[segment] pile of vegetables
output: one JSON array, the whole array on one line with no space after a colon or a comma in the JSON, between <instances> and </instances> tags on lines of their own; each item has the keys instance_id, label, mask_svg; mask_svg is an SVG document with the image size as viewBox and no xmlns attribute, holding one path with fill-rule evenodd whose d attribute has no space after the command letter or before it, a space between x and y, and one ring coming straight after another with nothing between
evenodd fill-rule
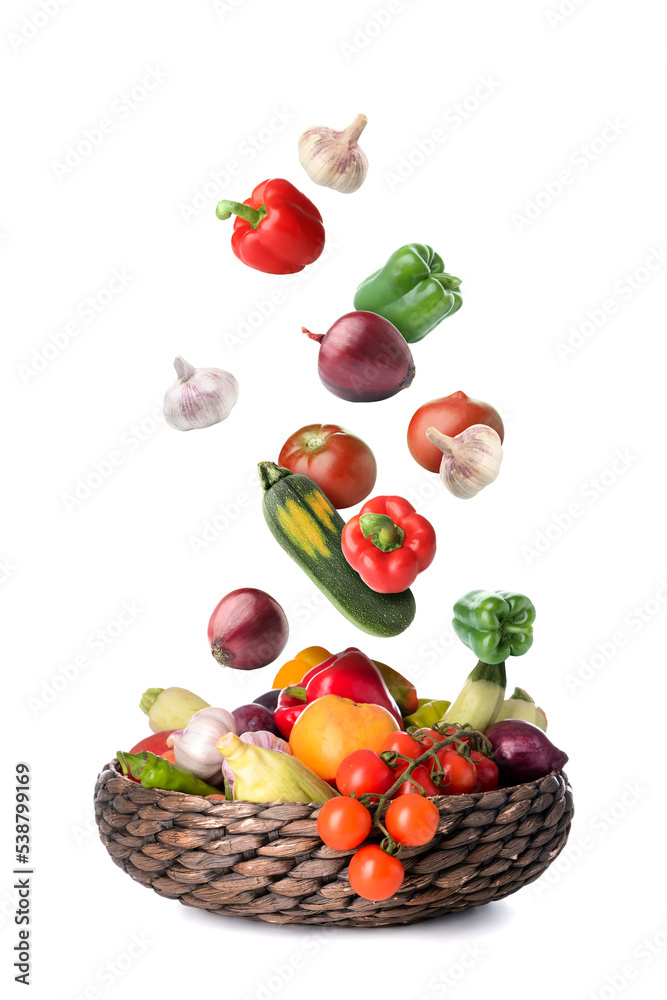
<instances>
[{"instance_id":1,"label":"pile of vegetables","mask_svg":"<svg viewBox=\"0 0 667 1000\"><path fill-rule=\"evenodd\" d=\"M140 700L153 734L117 755L123 774L146 787L238 801L322 803L317 822L319 836L330 849L352 853L348 874L352 889L369 901L392 897L404 880L402 849L427 845L438 835L442 796L484 794L500 787L535 780L563 767L568 757L546 737L547 717L522 687L506 698L506 662L532 648L535 609L530 599L516 592L472 590L454 604L453 630L477 661L454 699L420 697L413 683L395 669L352 646L335 654L317 644L302 650L280 665L271 689L230 711L179 687L148 689ZM346 619L367 635L389 639L410 627L417 610L412 588L438 559L434 526L400 495L371 496L379 470L371 446L337 424L313 423L289 435L274 461L258 462L264 521L276 541ZM339 317L324 334L301 330L318 344L318 378L329 392L347 401L373 403L410 388L417 372L411 348L462 307L461 280L448 272L441 256L427 244L409 243L392 252L384 265L360 282L353 296L354 309ZM420 405L408 423L407 444L412 457L459 499L471 499L499 476L505 427L496 408L459 390ZM222 200L215 211L219 220L234 219L230 248L242 264L269 274L294 274L319 258L325 244L324 222L317 206L286 178L271 178L258 184L244 202ZM231 591L216 604L207 626L212 658L224 669L255 671L276 662L289 643L289 621L277 599L261 590L247 587ZM239 398L235 376L219 368L195 368L179 356L174 363L178 377L165 396L165 416L171 427L186 431L225 422ZM369 163L357 142L368 120L362 114L343 132L318 125L305 131L299 141L299 159L312 182L346 194L358 191L366 179ZM339 510L363 505L344 521Z\"/></svg>"},{"instance_id":2,"label":"pile of vegetables","mask_svg":"<svg viewBox=\"0 0 667 1000\"><path fill-rule=\"evenodd\" d=\"M232 711L210 705L185 688L149 689L139 702L155 732L128 751L116 754L124 774L143 785L199 795L250 801L323 802L317 829L324 843L335 850L355 851L349 866L350 883L357 894L374 901L393 896L403 881L402 847L427 845L437 834L440 817L437 796L484 793L497 787L532 781L564 766L568 757L546 737L547 718L521 687L506 698L506 659L525 654L532 646L535 609L529 598L514 592L473 590L454 603L453 629L478 659L455 700L420 698L414 685L398 671L352 647L332 655L324 646L310 646L280 665L272 689ZM221 636L235 635L235 655L226 657L227 664L245 670L249 662L266 659L269 639L276 658L287 640L287 632L265 638L247 610L255 606L272 621L282 622L282 608L262 591L245 590L228 595L215 608L208 638L220 663Z\"/></svg>"}]
</instances>

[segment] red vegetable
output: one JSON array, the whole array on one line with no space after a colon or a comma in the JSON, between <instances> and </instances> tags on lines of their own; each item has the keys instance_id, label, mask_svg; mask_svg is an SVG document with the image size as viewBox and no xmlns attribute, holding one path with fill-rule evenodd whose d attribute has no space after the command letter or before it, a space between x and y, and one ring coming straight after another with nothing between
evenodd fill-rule
<instances>
[{"instance_id":1,"label":"red vegetable","mask_svg":"<svg viewBox=\"0 0 667 1000\"><path fill-rule=\"evenodd\" d=\"M252 588L241 588L226 595L217 605L211 616L208 627L208 638L213 656L220 665L247 670L255 669L273 662L285 647L289 633L288 621L282 608L268 593Z\"/></svg>"},{"instance_id":2,"label":"red vegetable","mask_svg":"<svg viewBox=\"0 0 667 1000\"><path fill-rule=\"evenodd\" d=\"M356 799L347 797L336 797L324 802L319 812L317 822L317 831L323 842L329 847L335 850L348 850L358 846L370 833L372 822L369 810Z\"/></svg>"},{"instance_id":3,"label":"red vegetable","mask_svg":"<svg viewBox=\"0 0 667 1000\"><path fill-rule=\"evenodd\" d=\"M568 755L554 746L544 732L538 727L522 720L506 719L492 724L485 732L495 752L494 762L498 767L502 784L506 786L535 780L553 771L561 770L568 761Z\"/></svg>"},{"instance_id":4,"label":"red vegetable","mask_svg":"<svg viewBox=\"0 0 667 1000\"><path fill-rule=\"evenodd\" d=\"M301 685L292 689L294 694L299 694L301 688L305 689L306 698L309 703L327 695L335 695L363 704L374 704L383 707L393 715L398 724L402 727L402 716L394 700L390 694L379 670L371 660L357 648L351 647L342 652L334 655L322 663L311 668L302 680Z\"/></svg>"},{"instance_id":5,"label":"red vegetable","mask_svg":"<svg viewBox=\"0 0 667 1000\"><path fill-rule=\"evenodd\" d=\"M429 401L423 405L414 413L409 425L407 435L408 448L415 461L430 472L438 473L442 459L442 451L426 438L426 429L433 426L444 435L454 437L467 428L476 424L484 424L493 428L499 435L502 444L504 433L503 421L497 411L487 403L468 397L463 391L457 391L448 396Z\"/></svg>"},{"instance_id":6,"label":"red vegetable","mask_svg":"<svg viewBox=\"0 0 667 1000\"><path fill-rule=\"evenodd\" d=\"M346 796L354 793L357 797L363 794L377 793L382 796L392 785L395 781L397 776L394 772L380 757L376 752L369 749L361 749L353 752L344 758L339 765L336 774L336 784L341 794Z\"/></svg>"},{"instance_id":7,"label":"red vegetable","mask_svg":"<svg viewBox=\"0 0 667 1000\"><path fill-rule=\"evenodd\" d=\"M259 183L245 202L221 201L216 208L217 217L224 220L236 215L232 237L232 251L246 265L264 272L279 274L296 273L319 257L324 247L325 237L321 216L316 206L287 180L276 178Z\"/></svg>"},{"instance_id":8,"label":"red vegetable","mask_svg":"<svg viewBox=\"0 0 667 1000\"><path fill-rule=\"evenodd\" d=\"M389 398L411 384L415 373L413 358L407 343L393 324L373 312L354 311L339 318L325 335L311 333L305 327L301 330L320 344L318 370L321 381L330 392L339 397L351 401L375 401Z\"/></svg>"},{"instance_id":9,"label":"red vegetable","mask_svg":"<svg viewBox=\"0 0 667 1000\"><path fill-rule=\"evenodd\" d=\"M297 687L298 695L293 694L293 688L287 687L280 692L277 705L273 717L273 721L283 738L288 740L295 722L307 705L304 690Z\"/></svg>"},{"instance_id":10,"label":"red vegetable","mask_svg":"<svg viewBox=\"0 0 667 1000\"><path fill-rule=\"evenodd\" d=\"M404 879L404 866L400 860L383 852L378 845L367 845L356 851L350 862L348 870L348 876L351 887L361 897L375 901L387 899L398 891Z\"/></svg>"},{"instance_id":11,"label":"red vegetable","mask_svg":"<svg viewBox=\"0 0 667 1000\"><path fill-rule=\"evenodd\" d=\"M474 763L477 776L477 784L473 790L483 792L492 790L496 788L499 780L499 773L498 768L494 762L477 751L472 751L470 755L470 760Z\"/></svg>"},{"instance_id":12,"label":"red vegetable","mask_svg":"<svg viewBox=\"0 0 667 1000\"><path fill-rule=\"evenodd\" d=\"M336 508L346 508L361 502L369 495L376 481L377 469L376 460L370 448L359 438L335 424L314 424L302 428L290 436L281 449L278 461L279 466L287 468L293 473L305 475L315 482Z\"/></svg>"},{"instance_id":13,"label":"red vegetable","mask_svg":"<svg viewBox=\"0 0 667 1000\"><path fill-rule=\"evenodd\" d=\"M388 832L393 839L404 846L422 846L429 843L434 838L439 823L440 815L437 806L430 799L417 795L403 795L391 802L387 809L384 821Z\"/></svg>"},{"instance_id":14,"label":"red vegetable","mask_svg":"<svg viewBox=\"0 0 667 1000\"><path fill-rule=\"evenodd\" d=\"M346 560L372 590L381 593L399 593L409 588L419 574L431 564L436 550L436 535L431 523L424 517L416 513L415 508L405 499L395 496L382 496L371 499L363 506L360 513L349 520L343 529L341 543Z\"/></svg>"}]
</instances>

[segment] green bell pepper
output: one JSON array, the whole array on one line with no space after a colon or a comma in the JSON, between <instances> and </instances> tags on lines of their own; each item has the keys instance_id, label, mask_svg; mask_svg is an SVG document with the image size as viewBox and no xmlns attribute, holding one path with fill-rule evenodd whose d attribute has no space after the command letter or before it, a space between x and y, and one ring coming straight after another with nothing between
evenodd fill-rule
<instances>
[{"instance_id":1,"label":"green bell pepper","mask_svg":"<svg viewBox=\"0 0 667 1000\"><path fill-rule=\"evenodd\" d=\"M359 285L354 298L354 306L356 310L373 312L382 316L396 327L408 343L414 343L422 339L447 316L457 311L463 302L459 287L461 280L445 272L443 259L428 245L413 243L399 248L382 267Z\"/></svg>"},{"instance_id":2,"label":"green bell pepper","mask_svg":"<svg viewBox=\"0 0 667 1000\"><path fill-rule=\"evenodd\" d=\"M515 656L522 655L530 649L533 641L533 623L537 614L531 601L523 595L505 591L493 592L474 590L465 595L454 606L453 629L461 641L473 651L480 661L487 664L499 664L511 655Z\"/></svg>"}]
</instances>

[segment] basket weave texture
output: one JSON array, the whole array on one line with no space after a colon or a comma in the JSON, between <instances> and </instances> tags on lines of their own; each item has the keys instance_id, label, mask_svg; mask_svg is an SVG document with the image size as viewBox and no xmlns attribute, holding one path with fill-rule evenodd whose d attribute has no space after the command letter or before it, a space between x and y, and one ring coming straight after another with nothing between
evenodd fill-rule
<instances>
[{"instance_id":1,"label":"basket weave texture","mask_svg":"<svg viewBox=\"0 0 667 1000\"><path fill-rule=\"evenodd\" d=\"M537 781L484 793L434 798L442 816L435 839L424 847L402 849L406 877L400 891L388 900L374 903L360 898L350 888L346 870L353 851L339 852L325 846L317 834L316 821L320 803L270 803L228 802L143 787L122 775L116 758L99 774L95 790L95 813L102 840L115 863L133 878L161 895L201 909L274 923L325 924L340 926L383 926L412 923L501 899L538 878L562 850L568 837L573 813L572 792L564 772L553 772Z\"/></svg>"}]
</instances>

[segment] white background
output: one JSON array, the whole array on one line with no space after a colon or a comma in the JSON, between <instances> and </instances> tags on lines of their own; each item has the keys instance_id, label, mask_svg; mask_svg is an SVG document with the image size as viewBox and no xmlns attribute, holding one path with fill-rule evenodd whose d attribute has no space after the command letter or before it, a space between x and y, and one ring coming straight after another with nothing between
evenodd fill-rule
<instances>
[{"instance_id":1,"label":"white background","mask_svg":"<svg viewBox=\"0 0 667 1000\"><path fill-rule=\"evenodd\" d=\"M8 643L4 658L5 806L12 796L14 761L29 761L33 776L33 996L55 998L219 994L236 998L388 995L430 1000L439 996L658 997L667 940L662 894L664 654L659 639L665 626L663 328L665 286L664 27L651 0L562 0L509 2L271 3L267 0L113 3L6 0L2 10L2 193L0 255L5 353L2 611ZM137 701L146 687L181 685L231 709L271 687L274 666L246 675L220 670L207 651L206 624L218 599L240 585L264 588L283 604L292 627L287 653L316 642L337 650L353 643L414 677L423 696L454 698L472 663L448 625L452 602L471 587L518 589L529 594L539 609L533 651L509 665L509 686L524 685L549 714L551 738L568 752L577 813L567 851L546 877L503 902L406 929L313 931L214 917L156 896L116 869L98 840L91 817L95 775L110 758L148 733ZM273 541L263 521L255 475L257 461L276 458L286 436L310 421L340 422L369 442L379 461L377 492L414 496L439 533L437 562L413 587L419 610L412 628L396 639L374 641L340 617ZM351 307L355 286L403 242L430 242L463 281L464 308L413 348L417 374L411 389L374 405L346 403L327 393L316 378L317 347L299 333L301 324L322 332ZM458 501L412 461L404 441L408 419L422 402L460 389L496 405L506 421L505 459L497 482L471 502ZM214 218L219 197L242 199L268 176L287 176L319 205L329 244L320 262L294 281L249 270L230 251L231 225ZM235 373L241 398L225 424L182 435L157 420L176 354ZM312 184L297 162L300 131L317 123L344 128L360 110L370 118L362 143L372 166L360 192L344 196ZM0 886L3 976L13 976L13 814L8 810ZM196 554L195 543L224 507L231 522ZM106 117L112 127L91 150L83 140ZM127 283L109 304L105 291L115 269ZM121 458L107 479L94 475L113 451ZM80 480L97 484L83 500L70 502ZM136 608L131 625L115 626L124 603ZM479 950L461 979L461 957L470 944ZM126 959L134 935L145 935L145 949ZM97 645L97 629L116 638ZM238 173L222 184L231 161Z\"/></svg>"}]
</instances>

